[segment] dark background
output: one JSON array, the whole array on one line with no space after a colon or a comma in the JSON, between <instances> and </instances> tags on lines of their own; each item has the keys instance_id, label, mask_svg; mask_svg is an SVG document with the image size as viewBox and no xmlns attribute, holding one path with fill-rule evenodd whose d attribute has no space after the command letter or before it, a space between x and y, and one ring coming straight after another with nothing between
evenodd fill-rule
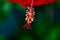
<instances>
[{"instance_id":1,"label":"dark background","mask_svg":"<svg viewBox=\"0 0 60 40\"><path fill-rule=\"evenodd\" d=\"M26 23L25 18L25 16L26 8L24 8L19 4L15 3L11 3L6 0L1 0L0 3L0 40L60 40L60 0L57 1L56 3L52 4L45 5L41 6L37 6L33 7L35 8L35 13L36 11L35 15L36 13L35 17L34 21L35 22L31 23L32 30L22 28L25 23Z\"/></svg>"}]
</instances>

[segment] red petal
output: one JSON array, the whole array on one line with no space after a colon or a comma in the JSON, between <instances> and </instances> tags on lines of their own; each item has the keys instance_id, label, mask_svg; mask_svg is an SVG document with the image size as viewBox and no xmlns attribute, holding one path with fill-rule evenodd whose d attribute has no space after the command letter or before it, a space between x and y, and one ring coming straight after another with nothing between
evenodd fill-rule
<instances>
[{"instance_id":1,"label":"red petal","mask_svg":"<svg viewBox=\"0 0 60 40\"><path fill-rule=\"evenodd\" d=\"M33 0L33 6L38 6L41 5L39 6L43 5L56 2L56 0ZM21 5L25 7L26 6L30 6L31 2L31 0L8 0L11 2L15 2L21 4L23 4Z\"/></svg>"}]
</instances>

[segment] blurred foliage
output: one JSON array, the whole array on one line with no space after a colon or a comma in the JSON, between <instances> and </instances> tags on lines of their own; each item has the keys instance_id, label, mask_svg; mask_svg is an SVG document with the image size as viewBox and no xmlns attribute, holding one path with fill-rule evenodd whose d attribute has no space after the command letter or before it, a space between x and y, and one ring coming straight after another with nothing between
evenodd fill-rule
<instances>
[{"instance_id":1,"label":"blurred foliage","mask_svg":"<svg viewBox=\"0 0 60 40\"><path fill-rule=\"evenodd\" d=\"M14 35L11 35L9 37L6 38L10 40L60 40L60 11L59 10L60 10L60 7L59 6L60 6L60 0L57 1L57 3L54 4L48 4L49 5L39 6L39 7L36 6L36 7L34 7L36 12L36 16L35 16L35 19L34 22L31 25L32 26L32 30L27 30L22 28L23 25L26 23L24 19L25 18L25 11L27 9L23 8L20 4L17 4L17 3L10 3L10 2L8 2L8 0L0 0L0 22L6 22L8 20L9 16L12 16L12 18L17 18L14 20L13 21L15 21L16 19L17 23L16 24L18 24L18 26L17 25L18 29L16 30L17 32ZM0 36L0 40L5 40L3 36ZM58 14L59 16L56 16ZM10 28L10 25L9 25L9 28ZM12 14L14 15L12 16ZM12 20L11 18L10 20ZM12 33L9 33L12 34ZM14 28L14 26L13 27ZM8 29L8 27L7 28ZM12 38L10 39L10 38ZM57 7L58 6L58 7ZM59 8L58 7L59 7ZM15 22L14 22L15 23ZM12 24L12 23L11 23ZM8 24L7 24L8 25Z\"/></svg>"},{"instance_id":2,"label":"blurred foliage","mask_svg":"<svg viewBox=\"0 0 60 40\"><path fill-rule=\"evenodd\" d=\"M6 38L2 35L0 35L0 40L6 40Z\"/></svg>"},{"instance_id":3,"label":"blurred foliage","mask_svg":"<svg viewBox=\"0 0 60 40\"><path fill-rule=\"evenodd\" d=\"M3 22L7 20L7 16L6 12L1 9L0 10L0 22Z\"/></svg>"}]
</instances>

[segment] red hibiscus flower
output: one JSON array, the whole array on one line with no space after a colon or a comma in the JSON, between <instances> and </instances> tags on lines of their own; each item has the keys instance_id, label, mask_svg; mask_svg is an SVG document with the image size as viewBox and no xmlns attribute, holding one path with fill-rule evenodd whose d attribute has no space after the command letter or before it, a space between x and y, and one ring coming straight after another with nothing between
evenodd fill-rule
<instances>
[{"instance_id":1,"label":"red hibiscus flower","mask_svg":"<svg viewBox=\"0 0 60 40\"><path fill-rule=\"evenodd\" d=\"M55 0L33 0L33 6L39 6L49 4L51 4L57 1ZM13 2L21 4L23 7L30 6L31 2L31 0L9 0L9 2Z\"/></svg>"}]
</instances>

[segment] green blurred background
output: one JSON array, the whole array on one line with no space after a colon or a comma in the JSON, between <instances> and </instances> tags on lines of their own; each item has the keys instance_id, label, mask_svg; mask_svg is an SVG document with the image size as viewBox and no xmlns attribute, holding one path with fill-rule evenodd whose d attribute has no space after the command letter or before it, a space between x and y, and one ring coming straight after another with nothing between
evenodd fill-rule
<instances>
[{"instance_id":1,"label":"green blurred background","mask_svg":"<svg viewBox=\"0 0 60 40\"><path fill-rule=\"evenodd\" d=\"M25 15L26 9L21 6L22 5L15 3L11 3L7 1L9 0L0 0L0 40L60 40L60 0L57 1L56 3L52 4L51 4L40 6L33 7L35 8L35 13L36 11L35 15L36 13L35 18L35 19L33 23L31 24L32 30L24 29L21 27L26 23L25 19Z\"/></svg>"}]
</instances>

